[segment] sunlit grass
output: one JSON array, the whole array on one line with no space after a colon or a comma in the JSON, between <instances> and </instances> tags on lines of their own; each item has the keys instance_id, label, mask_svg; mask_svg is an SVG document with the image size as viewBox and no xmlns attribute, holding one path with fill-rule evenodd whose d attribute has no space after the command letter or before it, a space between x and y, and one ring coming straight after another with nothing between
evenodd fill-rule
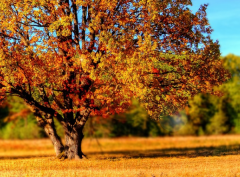
<instances>
[{"instance_id":1,"label":"sunlit grass","mask_svg":"<svg viewBox=\"0 0 240 177\"><path fill-rule=\"evenodd\" d=\"M17 140L13 141L7 140L0 140L0 176L65 176L91 176L95 177L104 176L136 176L140 177L151 176L208 176L240 176L240 165L239 154L240 136L212 136L208 137L176 137L154 138L127 138L105 139L98 139L99 143L94 139L86 139L83 143L83 150L88 156L87 160L72 161L66 160L62 161L55 159L53 148L49 139L39 140Z\"/></svg>"}]
</instances>

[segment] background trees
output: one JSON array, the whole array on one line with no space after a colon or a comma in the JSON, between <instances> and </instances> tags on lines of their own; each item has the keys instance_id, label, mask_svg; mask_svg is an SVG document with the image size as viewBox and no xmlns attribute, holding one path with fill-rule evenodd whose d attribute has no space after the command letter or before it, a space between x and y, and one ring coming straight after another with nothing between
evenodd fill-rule
<instances>
[{"instance_id":1,"label":"background trees","mask_svg":"<svg viewBox=\"0 0 240 177\"><path fill-rule=\"evenodd\" d=\"M1 114L0 119L1 124L0 125L0 138L5 139L27 139L40 138L45 136L44 132L43 131L37 124L36 118L34 116L24 103L24 101L18 97L8 97L5 101L5 103L1 106L0 110Z\"/></svg>"},{"instance_id":2,"label":"background trees","mask_svg":"<svg viewBox=\"0 0 240 177\"><path fill-rule=\"evenodd\" d=\"M239 83L239 57L232 54L230 54L222 58L224 62L224 67L229 70L231 74L231 78L229 80L219 87L217 87L214 89L222 91L223 95L222 97L217 97L212 95L206 94L200 94L196 96L191 100L189 102L189 107L187 107L186 112L182 114L182 119L183 123L181 127L178 132L178 134L194 135L211 134L239 133L239 120L240 122L239 115Z\"/></svg>"}]
</instances>

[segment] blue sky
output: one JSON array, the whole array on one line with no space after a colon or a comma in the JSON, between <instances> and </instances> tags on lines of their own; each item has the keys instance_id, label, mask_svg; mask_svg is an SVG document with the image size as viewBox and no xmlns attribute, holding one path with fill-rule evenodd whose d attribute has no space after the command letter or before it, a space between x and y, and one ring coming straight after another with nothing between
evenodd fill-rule
<instances>
[{"instance_id":1,"label":"blue sky","mask_svg":"<svg viewBox=\"0 0 240 177\"><path fill-rule=\"evenodd\" d=\"M212 39L217 40L219 40L220 45L220 49L222 56L225 56L230 53L240 56L240 0L192 0L193 7L189 8L193 11L191 12L196 12L202 3L203 4L209 4L208 8L207 9L207 16L210 24L213 30L214 30L212 34Z\"/></svg>"}]
</instances>

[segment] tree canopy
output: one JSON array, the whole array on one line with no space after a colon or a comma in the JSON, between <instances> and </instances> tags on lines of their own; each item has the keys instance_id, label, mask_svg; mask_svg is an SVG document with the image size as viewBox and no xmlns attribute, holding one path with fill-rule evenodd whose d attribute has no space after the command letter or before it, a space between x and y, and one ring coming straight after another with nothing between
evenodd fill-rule
<instances>
[{"instance_id":1,"label":"tree canopy","mask_svg":"<svg viewBox=\"0 0 240 177\"><path fill-rule=\"evenodd\" d=\"M210 37L212 31L206 16L207 5L202 5L194 15L189 8L191 0L83 0L34 0L30 1L24 0L3 0L0 5L0 90L2 99L7 94L12 94L21 97L30 106L40 125L44 126L53 142L59 144L57 154L63 151L63 145L54 131L53 117L60 121L66 132L67 158L82 158L81 149L76 150L74 142L80 143L76 139L82 138L81 131L90 115L101 115L106 117L110 114L123 112L129 107L132 97L136 97L142 102L151 117L158 119L161 114L169 114L186 105L188 98L200 92L214 93L213 86L218 85L225 81L228 76L219 59L220 55L218 42L214 42Z\"/></svg>"}]
</instances>

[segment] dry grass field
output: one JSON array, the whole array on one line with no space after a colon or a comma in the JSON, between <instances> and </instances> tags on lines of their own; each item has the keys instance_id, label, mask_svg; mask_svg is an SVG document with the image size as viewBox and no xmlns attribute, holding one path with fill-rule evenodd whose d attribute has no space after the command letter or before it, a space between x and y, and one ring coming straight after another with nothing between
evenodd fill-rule
<instances>
[{"instance_id":1,"label":"dry grass field","mask_svg":"<svg viewBox=\"0 0 240 177\"><path fill-rule=\"evenodd\" d=\"M153 138L128 138L106 139L85 139L83 143L83 150L89 158L85 160L72 161L66 160L63 161L55 159L53 148L49 139L39 140L0 140L0 176L3 177L7 176L36 177L40 176L45 177L55 176L57 177L80 176L90 177L115 176L147 177L188 176L204 176L208 177L233 176L240 176L240 135L230 135L226 136L192 137L175 137Z\"/></svg>"}]
</instances>

